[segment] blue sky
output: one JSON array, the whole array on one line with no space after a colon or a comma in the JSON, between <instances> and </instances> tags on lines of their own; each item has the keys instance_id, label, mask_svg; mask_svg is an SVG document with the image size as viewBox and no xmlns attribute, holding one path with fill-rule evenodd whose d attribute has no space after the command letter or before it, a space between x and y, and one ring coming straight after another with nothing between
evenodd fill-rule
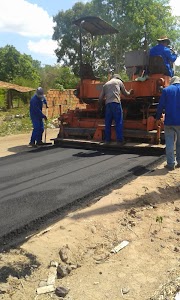
<instances>
[{"instance_id":1,"label":"blue sky","mask_svg":"<svg viewBox=\"0 0 180 300\"><path fill-rule=\"evenodd\" d=\"M0 47L3 47L7 45L13 45L16 49L22 53L25 53L32 56L32 58L41 61L42 65L48 64L52 65L56 64L56 57L53 50L56 49L56 41L52 41L53 27L53 21L52 17L58 13L58 11L71 9L75 3L80 1L76 0L0 0ZM172 10L174 14L180 13L180 0L171 0ZM89 0L80 0L85 3ZM180 63L180 59L178 59L178 66Z\"/></svg>"},{"instance_id":2,"label":"blue sky","mask_svg":"<svg viewBox=\"0 0 180 300\"><path fill-rule=\"evenodd\" d=\"M32 58L41 61L42 65L47 64L53 65L56 64L56 57L53 50L57 48L56 41L52 41L53 27L53 16L57 14L59 11L63 10L65 11L72 8L72 6L79 0L0 0L0 47L3 47L7 45L13 45L16 49L22 53L25 53L32 56ZM81 0L81 2L87 2L87 0Z\"/></svg>"}]
</instances>

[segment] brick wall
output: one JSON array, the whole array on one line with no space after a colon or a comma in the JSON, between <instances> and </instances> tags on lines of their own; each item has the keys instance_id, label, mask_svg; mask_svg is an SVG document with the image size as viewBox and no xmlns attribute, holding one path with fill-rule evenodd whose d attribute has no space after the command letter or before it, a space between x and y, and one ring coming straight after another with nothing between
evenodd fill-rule
<instances>
[{"instance_id":1,"label":"brick wall","mask_svg":"<svg viewBox=\"0 0 180 300\"><path fill-rule=\"evenodd\" d=\"M55 118L59 116L63 113L66 112L67 112L68 109L74 109L78 107L80 108L84 108L87 106L84 104L79 104L79 100L73 93L74 89L69 89L64 91L60 91L55 89L51 89L47 91L46 97L48 104L48 118ZM45 108L43 108L43 111L45 111Z\"/></svg>"}]
</instances>

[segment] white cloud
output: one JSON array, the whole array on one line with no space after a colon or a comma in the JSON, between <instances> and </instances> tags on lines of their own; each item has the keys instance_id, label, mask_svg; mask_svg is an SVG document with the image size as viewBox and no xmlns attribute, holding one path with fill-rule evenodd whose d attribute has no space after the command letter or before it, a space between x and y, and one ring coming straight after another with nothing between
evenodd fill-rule
<instances>
[{"instance_id":1,"label":"white cloud","mask_svg":"<svg viewBox=\"0 0 180 300\"><path fill-rule=\"evenodd\" d=\"M180 16L180 2L177 0L170 0L170 5L172 9L172 14L176 16ZM178 65L179 67L180 63L180 58L179 56L175 62L175 65Z\"/></svg>"},{"instance_id":2,"label":"white cloud","mask_svg":"<svg viewBox=\"0 0 180 300\"><path fill-rule=\"evenodd\" d=\"M177 0L170 0L170 5L172 9L172 14L178 16L180 16L180 2Z\"/></svg>"},{"instance_id":3,"label":"white cloud","mask_svg":"<svg viewBox=\"0 0 180 300\"><path fill-rule=\"evenodd\" d=\"M0 32L16 33L22 36L29 37L35 37L44 36L42 37L52 36L53 32L53 21L46 11L36 5L37 4L32 4L25 0L0 0Z\"/></svg>"},{"instance_id":4,"label":"white cloud","mask_svg":"<svg viewBox=\"0 0 180 300\"><path fill-rule=\"evenodd\" d=\"M44 55L54 56L55 57L54 51L57 47L57 42L50 39L42 39L36 42L30 40L28 43L28 49L32 52Z\"/></svg>"}]
</instances>

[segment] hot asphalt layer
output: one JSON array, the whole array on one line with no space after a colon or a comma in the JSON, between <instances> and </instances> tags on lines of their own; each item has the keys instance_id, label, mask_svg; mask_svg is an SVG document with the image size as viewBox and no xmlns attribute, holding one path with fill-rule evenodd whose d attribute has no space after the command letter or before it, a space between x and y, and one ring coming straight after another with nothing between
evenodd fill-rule
<instances>
[{"instance_id":1,"label":"hot asphalt layer","mask_svg":"<svg viewBox=\"0 0 180 300\"><path fill-rule=\"evenodd\" d=\"M162 157L158 154L147 152L143 154L139 154L134 151L120 151L116 152L108 150L90 150L70 148L63 148L53 147L30 150L26 152L6 157L0 159L0 203L1 207L0 212L0 241L1 243L5 236L13 232L18 234L22 228L35 221L40 220L44 217L78 200L90 196L94 197L95 193L101 192L108 186L116 182L120 185L124 178L141 175L143 173L149 171L148 166L158 161Z\"/></svg>"}]
</instances>

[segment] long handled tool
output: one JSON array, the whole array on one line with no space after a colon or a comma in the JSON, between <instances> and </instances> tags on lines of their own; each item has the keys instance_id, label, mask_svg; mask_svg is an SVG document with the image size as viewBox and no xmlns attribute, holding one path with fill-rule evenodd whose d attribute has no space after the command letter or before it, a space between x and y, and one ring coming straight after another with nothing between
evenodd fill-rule
<instances>
[{"instance_id":1,"label":"long handled tool","mask_svg":"<svg viewBox=\"0 0 180 300\"><path fill-rule=\"evenodd\" d=\"M49 119L46 119L44 123L44 145L52 145L51 141L50 143L48 143L46 142L47 134L48 120ZM46 116L48 118L48 109L46 106L46 114L45 112Z\"/></svg>"},{"instance_id":2,"label":"long handled tool","mask_svg":"<svg viewBox=\"0 0 180 300\"><path fill-rule=\"evenodd\" d=\"M44 125L44 143L46 144L47 130L47 122L48 122L46 118ZM45 114L48 119L48 109L46 105L46 107Z\"/></svg>"},{"instance_id":3,"label":"long handled tool","mask_svg":"<svg viewBox=\"0 0 180 300\"><path fill-rule=\"evenodd\" d=\"M44 132L44 143L46 144L47 130L47 120L45 121Z\"/></svg>"}]
</instances>

